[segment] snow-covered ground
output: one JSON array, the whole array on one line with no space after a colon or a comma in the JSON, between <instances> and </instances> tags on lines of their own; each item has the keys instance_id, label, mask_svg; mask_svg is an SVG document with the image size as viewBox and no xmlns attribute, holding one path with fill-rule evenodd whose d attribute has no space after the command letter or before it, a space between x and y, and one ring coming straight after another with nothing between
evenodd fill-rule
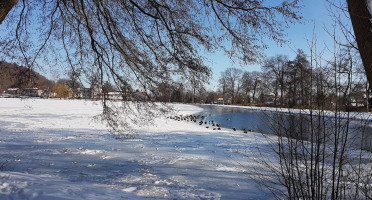
<instances>
[{"instance_id":1,"label":"snow-covered ground","mask_svg":"<svg viewBox=\"0 0 372 200\"><path fill-rule=\"evenodd\" d=\"M75 100L13 99L0 99L0 199L106 199L260 199L266 199L271 198L270 192L261 189L249 174L249 169L255 167L256 163L252 161L256 147L263 149L268 145L265 138L259 134L253 133L245 134L241 132L223 129L219 131L212 130L191 122L170 120L162 117L155 120L155 126L141 127L134 128L138 134L131 138L122 138L118 135L110 134L105 125L92 119L101 112L101 106L97 102ZM178 114L192 114L202 111L197 106L175 104Z\"/></svg>"}]
</instances>

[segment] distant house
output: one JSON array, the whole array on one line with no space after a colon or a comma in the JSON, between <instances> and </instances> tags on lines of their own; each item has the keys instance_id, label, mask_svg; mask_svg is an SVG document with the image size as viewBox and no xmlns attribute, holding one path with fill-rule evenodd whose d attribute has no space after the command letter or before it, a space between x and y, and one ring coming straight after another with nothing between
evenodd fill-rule
<instances>
[{"instance_id":1,"label":"distant house","mask_svg":"<svg viewBox=\"0 0 372 200\"><path fill-rule=\"evenodd\" d=\"M372 91L368 92L368 97L367 94L364 94L363 98L365 103L368 104L365 106L369 106L367 107L372 108Z\"/></svg>"},{"instance_id":2,"label":"distant house","mask_svg":"<svg viewBox=\"0 0 372 200\"><path fill-rule=\"evenodd\" d=\"M101 93L99 96L100 99L104 98L110 100L124 100L141 101L145 101L149 100L148 96L146 92L142 92L136 91L137 92L128 93L128 96L119 91L115 91L111 92Z\"/></svg>"},{"instance_id":3,"label":"distant house","mask_svg":"<svg viewBox=\"0 0 372 200\"><path fill-rule=\"evenodd\" d=\"M233 102L233 98L231 97L229 97L226 101L225 103L230 104L234 103Z\"/></svg>"},{"instance_id":4,"label":"distant house","mask_svg":"<svg viewBox=\"0 0 372 200\"><path fill-rule=\"evenodd\" d=\"M39 91L41 91L40 97L45 98L49 98L51 94L51 91L49 87L43 86L39 86L37 87Z\"/></svg>"},{"instance_id":5,"label":"distant house","mask_svg":"<svg viewBox=\"0 0 372 200\"><path fill-rule=\"evenodd\" d=\"M42 92L41 90L38 90L38 88L27 88L23 89L22 93L24 96L33 97L40 97Z\"/></svg>"},{"instance_id":6,"label":"distant house","mask_svg":"<svg viewBox=\"0 0 372 200\"><path fill-rule=\"evenodd\" d=\"M113 91L113 92L100 93L98 98L96 99L102 99L104 98L108 100L123 100L123 98L122 93L117 91Z\"/></svg>"},{"instance_id":7,"label":"distant house","mask_svg":"<svg viewBox=\"0 0 372 200\"><path fill-rule=\"evenodd\" d=\"M0 97L5 97L6 95L6 91L1 89L0 90Z\"/></svg>"},{"instance_id":8,"label":"distant house","mask_svg":"<svg viewBox=\"0 0 372 200\"><path fill-rule=\"evenodd\" d=\"M50 92L48 87L38 86L39 87L31 88L27 88L23 89L21 93L22 93L22 95L30 97L42 97L46 98L50 96Z\"/></svg>"},{"instance_id":9,"label":"distant house","mask_svg":"<svg viewBox=\"0 0 372 200\"><path fill-rule=\"evenodd\" d=\"M122 96L121 92L106 92L108 93L103 93L101 94L101 98L105 97L104 98L106 99L111 100L123 100L123 96Z\"/></svg>"},{"instance_id":10,"label":"distant house","mask_svg":"<svg viewBox=\"0 0 372 200\"><path fill-rule=\"evenodd\" d=\"M92 98L92 89L90 88L77 88L77 91L75 93L75 98L80 98L87 99Z\"/></svg>"},{"instance_id":11,"label":"distant house","mask_svg":"<svg viewBox=\"0 0 372 200\"><path fill-rule=\"evenodd\" d=\"M132 100L137 101L145 101L149 100L148 96L146 92L135 91L134 93L133 91L131 95L132 99Z\"/></svg>"},{"instance_id":12,"label":"distant house","mask_svg":"<svg viewBox=\"0 0 372 200\"><path fill-rule=\"evenodd\" d=\"M91 97L89 98L97 99L101 98L102 94L102 88L98 85L92 85L90 89L91 93Z\"/></svg>"},{"instance_id":13,"label":"distant house","mask_svg":"<svg viewBox=\"0 0 372 200\"><path fill-rule=\"evenodd\" d=\"M217 99L217 104L224 104L224 99L221 97Z\"/></svg>"},{"instance_id":14,"label":"distant house","mask_svg":"<svg viewBox=\"0 0 372 200\"><path fill-rule=\"evenodd\" d=\"M262 102L263 102L268 105L277 105L278 103L278 102L275 97L276 97L275 95L271 94L261 94L260 97Z\"/></svg>"},{"instance_id":15,"label":"distant house","mask_svg":"<svg viewBox=\"0 0 372 200\"><path fill-rule=\"evenodd\" d=\"M56 98L57 97L57 93L55 92L50 92L49 95L50 98Z\"/></svg>"},{"instance_id":16,"label":"distant house","mask_svg":"<svg viewBox=\"0 0 372 200\"><path fill-rule=\"evenodd\" d=\"M356 98L353 96L347 96L346 99L346 101L349 106L356 107L363 106L364 104L364 102L358 102Z\"/></svg>"},{"instance_id":17,"label":"distant house","mask_svg":"<svg viewBox=\"0 0 372 200\"><path fill-rule=\"evenodd\" d=\"M9 88L8 87L7 92L11 97L18 97L20 95L21 91L19 88Z\"/></svg>"}]
</instances>

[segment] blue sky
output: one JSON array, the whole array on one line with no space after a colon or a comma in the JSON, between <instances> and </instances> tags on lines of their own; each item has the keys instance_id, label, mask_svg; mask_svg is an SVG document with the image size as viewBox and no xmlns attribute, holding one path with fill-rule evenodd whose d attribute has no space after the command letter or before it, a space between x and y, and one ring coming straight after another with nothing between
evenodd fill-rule
<instances>
[{"instance_id":1,"label":"blue sky","mask_svg":"<svg viewBox=\"0 0 372 200\"><path fill-rule=\"evenodd\" d=\"M303 15L303 21L300 23L292 25L289 29L286 30L287 37L283 38L289 41L281 46L270 40L263 41L270 47L265 51L266 57L274 56L278 54L288 55L289 59L294 59L297 48L298 49L302 49L307 53L309 48L307 40L312 38L313 29L315 24L315 31L318 42L318 47L321 48L325 45L323 44L332 45L332 39L324 29L324 27L332 28L332 20L329 15L327 8L330 5L324 0L302 0L300 3L302 7L299 12ZM218 86L218 82L221 72L231 67L240 68L247 71L260 71L260 64L242 66L238 61L234 63L222 52L217 52L213 54L209 54L207 65L212 68L213 75L210 80L210 84L205 86L209 90L217 90ZM60 74L59 78L66 77L63 71L56 71ZM50 71L47 76L52 79L55 79Z\"/></svg>"},{"instance_id":2,"label":"blue sky","mask_svg":"<svg viewBox=\"0 0 372 200\"><path fill-rule=\"evenodd\" d=\"M312 36L314 26L315 24L315 31L318 42L318 49L323 48L325 44L332 46L333 40L324 29L325 26L331 29L332 24L332 20L327 10L328 4L325 0L302 0L301 3L302 7L299 13L302 13L303 19L302 23L293 25L288 29L286 31L288 43L281 46L270 40L264 41L269 47L265 52L267 57L274 56L278 54L287 55L292 60L295 56L296 49L303 49L308 54L309 49L307 40L310 40ZM221 72L228 68L233 67L240 68L247 71L260 71L260 64L241 66L239 62L232 63L232 61L225 55L221 52L216 52L216 53L209 55L207 59L211 62L206 63L212 68L213 74L207 89L214 90L218 89L218 82ZM53 68L55 69L44 69L41 73L46 75L50 79L54 80L57 78L65 77L65 71Z\"/></svg>"},{"instance_id":3,"label":"blue sky","mask_svg":"<svg viewBox=\"0 0 372 200\"><path fill-rule=\"evenodd\" d=\"M303 23L293 25L288 29L286 31L288 43L281 46L270 40L264 41L270 47L265 51L266 57L274 56L278 54L287 55L292 60L295 56L296 49L303 49L308 55L309 49L308 40L311 40L314 28L318 43L318 49L322 49L326 45L331 46L333 45L333 41L331 37L324 29L325 28L332 29L332 20L327 9L329 6L327 2L323 0L303 0L301 3L302 7L301 11L303 18ZM260 64L241 66L238 62L232 63L230 59L222 53L219 52L207 58L213 61L210 66L213 72L213 76L207 89L214 90L218 88L218 82L221 72L230 67L240 68L247 71L260 71Z\"/></svg>"}]
</instances>

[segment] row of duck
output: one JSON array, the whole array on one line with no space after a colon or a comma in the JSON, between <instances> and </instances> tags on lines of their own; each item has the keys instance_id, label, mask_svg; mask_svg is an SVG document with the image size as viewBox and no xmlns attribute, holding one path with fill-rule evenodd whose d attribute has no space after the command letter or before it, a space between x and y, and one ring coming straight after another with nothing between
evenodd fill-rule
<instances>
[{"instance_id":1,"label":"row of duck","mask_svg":"<svg viewBox=\"0 0 372 200\"><path fill-rule=\"evenodd\" d=\"M221 124L216 123L212 120L205 120L206 116L200 115L181 115L177 116L171 116L166 118L171 119L178 121L183 121L199 123L199 125L206 125L206 128L211 128L214 130L221 130ZM253 132L255 132L251 129L248 129L244 128L242 129L241 129L244 133ZM233 128L232 129L233 131L237 131L239 129Z\"/></svg>"}]
</instances>

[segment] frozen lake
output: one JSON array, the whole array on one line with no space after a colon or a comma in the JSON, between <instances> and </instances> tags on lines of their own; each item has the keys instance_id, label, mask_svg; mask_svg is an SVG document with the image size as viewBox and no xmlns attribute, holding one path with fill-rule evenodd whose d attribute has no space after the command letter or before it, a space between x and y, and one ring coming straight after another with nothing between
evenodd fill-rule
<instances>
[{"instance_id":1,"label":"frozen lake","mask_svg":"<svg viewBox=\"0 0 372 200\"><path fill-rule=\"evenodd\" d=\"M294 128L293 126L299 125L300 120L306 121L302 125L310 126L310 119L306 111L301 115L305 118L300 118L299 110L290 110L284 109L277 111L273 108L253 108L251 109L243 107L233 106L205 105L198 105L204 110L197 114L206 116L205 121L212 121L219 124L226 128L235 128L240 132L244 129L249 129L258 132L268 134L272 134L276 128L271 124L272 118L278 118L285 123L288 129ZM355 134L354 138L358 139L358 135L362 135L361 130L365 132L364 145L364 149L372 150L372 118L371 114L365 113L350 113L350 133ZM333 113L325 113L325 118L320 117L320 119L330 126L334 125L334 118ZM347 113L340 113L340 117L347 118ZM346 119L340 119L345 123L346 123ZM293 121L293 123L286 123L289 121ZM358 141L355 145L360 145Z\"/></svg>"},{"instance_id":2,"label":"frozen lake","mask_svg":"<svg viewBox=\"0 0 372 200\"><path fill-rule=\"evenodd\" d=\"M222 127L229 128L235 128L239 130L246 129L250 129L258 131L260 130L261 132L267 128L267 124L265 124L266 118L266 113L262 111L258 110L244 110L240 108L237 108L225 106L203 105L198 105L204 110L198 114L206 116L206 121L214 121L214 122L222 125Z\"/></svg>"}]
</instances>

